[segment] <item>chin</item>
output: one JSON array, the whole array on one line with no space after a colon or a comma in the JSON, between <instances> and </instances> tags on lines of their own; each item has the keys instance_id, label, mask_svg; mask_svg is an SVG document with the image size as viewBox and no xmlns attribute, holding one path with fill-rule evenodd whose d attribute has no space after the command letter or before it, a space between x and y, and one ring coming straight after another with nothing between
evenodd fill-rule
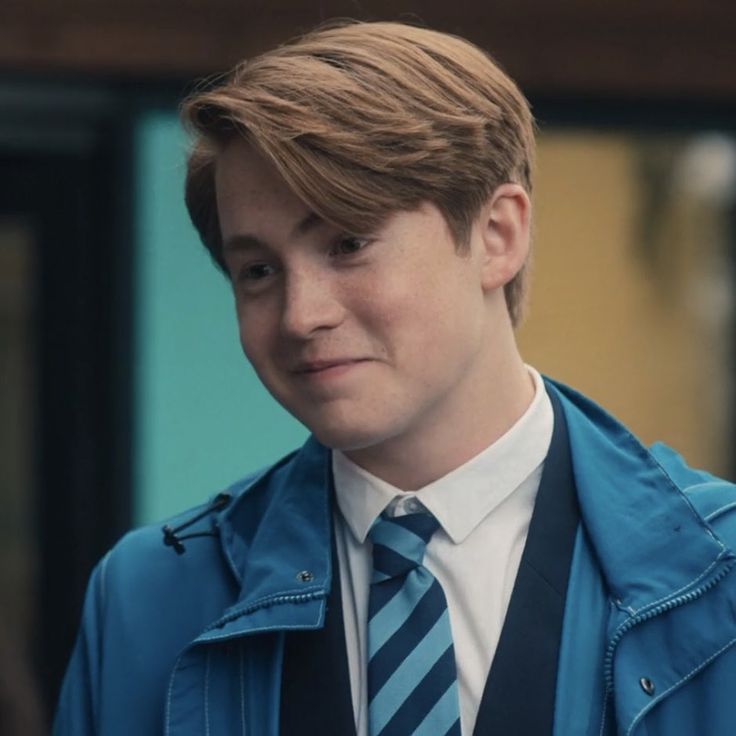
<instances>
[{"instance_id":1,"label":"chin","mask_svg":"<svg viewBox=\"0 0 736 736\"><path fill-rule=\"evenodd\" d=\"M387 411L385 406L376 406L376 401L333 401L316 405L302 404L300 406L281 404L309 430L320 443L331 449L347 452L377 446L402 433L406 424L397 410Z\"/></svg>"},{"instance_id":2,"label":"chin","mask_svg":"<svg viewBox=\"0 0 736 736\"><path fill-rule=\"evenodd\" d=\"M366 426L364 422L352 423L303 422L319 442L328 448L345 452L363 449L380 444L387 439L390 433Z\"/></svg>"},{"instance_id":3,"label":"chin","mask_svg":"<svg viewBox=\"0 0 736 736\"><path fill-rule=\"evenodd\" d=\"M318 441L325 446L331 449L347 452L366 448L380 443L382 438L378 438L374 435L365 431L364 429L347 429L339 430L335 428L326 429L322 428L313 428L312 432Z\"/></svg>"}]
</instances>

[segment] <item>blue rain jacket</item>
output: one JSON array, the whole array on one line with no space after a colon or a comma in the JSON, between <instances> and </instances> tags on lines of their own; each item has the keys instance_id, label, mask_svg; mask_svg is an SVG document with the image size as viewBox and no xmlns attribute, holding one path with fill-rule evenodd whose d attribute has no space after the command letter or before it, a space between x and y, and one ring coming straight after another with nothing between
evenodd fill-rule
<instances>
[{"instance_id":1,"label":"blue rain jacket","mask_svg":"<svg viewBox=\"0 0 736 736\"><path fill-rule=\"evenodd\" d=\"M277 736L284 632L322 627L333 572L330 554L329 452L312 438L301 449L266 470L240 481L214 502L168 521L172 528L202 511L203 517L178 535L193 533L182 556L163 544L159 527L147 527L129 533L101 561L91 576L79 637L62 688L54 730L55 736L236 736ZM558 671L554 732L557 736L734 736L736 726L736 486L687 467L675 453L661 445L648 450L604 411L569 388L547 381L547 389L560 397L567 421L581 515L568 588Z\"/></svg>"}]
</instances>

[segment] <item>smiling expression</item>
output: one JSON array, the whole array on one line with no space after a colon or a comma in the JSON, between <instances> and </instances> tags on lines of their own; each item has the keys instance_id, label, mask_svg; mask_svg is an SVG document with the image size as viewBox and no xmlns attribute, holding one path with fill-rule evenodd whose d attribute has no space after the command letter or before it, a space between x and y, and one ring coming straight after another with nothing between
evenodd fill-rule
<instances>
[{"instance_id":1,"label":"smiling expression","mask_svg":"<svg viewBox=\"0 0 736 736\"><path fill-rule=\"evenodd\" d=\"M441 212L429 202L414 211L395 212L376 232L364 235L346 234L317 217L288 187L273 167L243 141L235 140L222 151L217 159L216 188L224 257L233 286L242 348L264 385L278 401L326 445L348 451L418 441L438 424L478 411L483 402L478 391L487 387L491 351L487 337L494 316L483 280L482 249L471 242L468 250L459 253Z\"/></svg>"}]
</instances>

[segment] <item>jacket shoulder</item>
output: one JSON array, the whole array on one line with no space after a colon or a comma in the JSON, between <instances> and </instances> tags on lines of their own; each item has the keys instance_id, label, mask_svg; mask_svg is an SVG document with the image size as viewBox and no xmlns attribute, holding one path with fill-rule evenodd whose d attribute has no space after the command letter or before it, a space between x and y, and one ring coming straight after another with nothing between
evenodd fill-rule
<instances>
[{"instance_id":1,"label":"jacket shoulder","mask_svg":"<svg viewBox=\"0 0 736 736\"><path fill-rule=\"evenodd\" d=\"M165 529L181 530L181 537L202 531L213 524L216 526L220 516L225 511L240 498L247 495L258 481L292 457L293 453L268 466L265 466L242 477L209 497L201 503L187 508L163 519L134 528L121 537L108 554L136 557L139 554L143 554L173 545L164 541Z\"/></svg>"},{"instance_id":2,"label":"jacket shoulder","mask_svg":"<svg viewBox=\"0 0 736 736\"><path fill-rule=\"evenodd\" d=\"M691 468L677 452L663 443L657 443L649 449L652 455L665 471L682 490L699 515L707 522L729 547L736 550L736 484L699 469Z\"/></svg>"}]
</instances>

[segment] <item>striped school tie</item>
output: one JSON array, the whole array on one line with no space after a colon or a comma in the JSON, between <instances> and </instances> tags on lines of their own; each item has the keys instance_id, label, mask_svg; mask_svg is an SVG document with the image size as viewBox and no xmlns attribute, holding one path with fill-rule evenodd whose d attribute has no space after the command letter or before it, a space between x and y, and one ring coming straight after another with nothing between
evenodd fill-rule
<instances>
[{"instance_id":1,"label":"striped school tie","mask_svg":"<svg viewBox=\"0 0 736 736\"><path fill-rule=\"evenodd\" d=\"M439 583L422 564L427 543L440 525L429 513L415 513L392 518L379 517L369 532L373 545L373 573L369 598L368 625L368 715L370 736L460 736L460 726L456 668L446 599Z\"/></svg>"}]
</instances>

